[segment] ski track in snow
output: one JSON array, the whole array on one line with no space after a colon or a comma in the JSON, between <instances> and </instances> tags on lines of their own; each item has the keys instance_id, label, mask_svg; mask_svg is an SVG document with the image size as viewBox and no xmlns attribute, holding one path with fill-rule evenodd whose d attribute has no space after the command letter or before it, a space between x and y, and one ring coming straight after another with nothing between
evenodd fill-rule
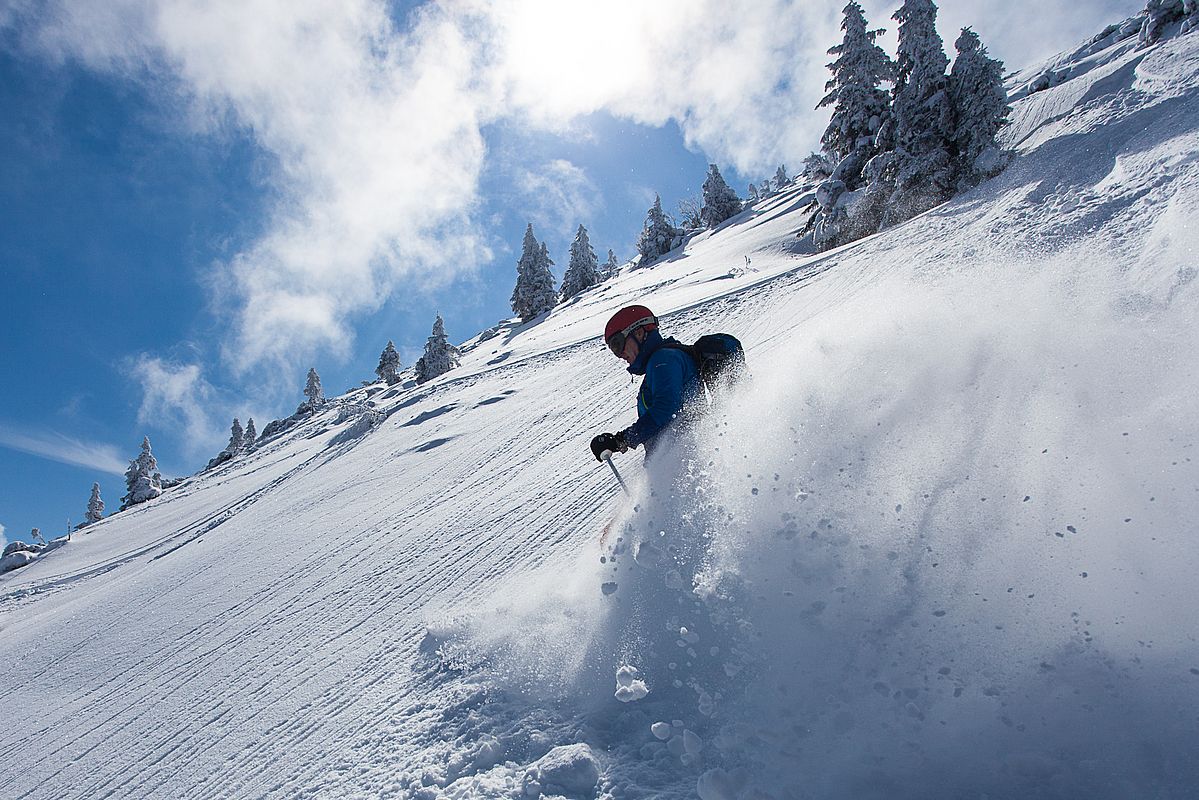
<instances>
[{"instance_id":1,"label":"ski track in snow","mask_svg":"<svg viewBox=\"0 0 1199 800\"><path fill-rule=\"evenodd\" d=\"M1195 430L1184 402L1194 374L1194 210L1199 199L1198 35L1135 51L1122 44L1086 57L1075 78L1021 100L1008 133L1023 155L1000 177L896 229L815 257L796 246L812 187L797 187L770 198L651 269L633 270L524 327L508 323L467 343L464 366L421 388L351 390L346 402L374 401L383 421L359 436L333 405L257 450L76 535L69 545L0 578L0 647L6 691L0 783L11 798L266 797L534 797L542 789L571 797L856 796L1184 797L1199 777L1187 759L1197 726L1196 550L1183 523L1196 515ZM648 497L634 456L618 461L640 504L617 531L630 550L601 566L598 535L623 503L610 474L586 452L592 433L628 424L635 391L595 334L612 309L644 299L680 339L726 329L746 343L755 380L738 417L700 439L712 462L695 461L703 494L682 502L659 484ZM700 577L703 597L679 588L647 546L693 548L682 558ZM650 694L625 705L613 698L619 665L625 689L642 679Z\"/></svg>"}]
</instances>

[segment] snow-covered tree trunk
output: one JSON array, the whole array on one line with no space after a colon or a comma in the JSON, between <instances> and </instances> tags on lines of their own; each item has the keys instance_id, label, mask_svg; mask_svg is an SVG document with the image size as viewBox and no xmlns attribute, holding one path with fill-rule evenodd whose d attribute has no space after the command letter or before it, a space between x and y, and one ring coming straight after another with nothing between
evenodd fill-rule
<instances>
[{"instance_id":1,"label":"snow-covered tree trunk","mask_svg":"<svg viewBox=\"0 0 1199 800\"><path fill-rule=\"evenodd\" d=\"M99 521L103 518L103 514L105 506L100 494L100 487L98 483L93 484L85 518L87 524L91 524Z\"/></svg>"},{"instance_id":2,"label":"snow-covered tree trunk","mask_svg":"<svg viewBox=\"0 0 1199 800\"><path fill-rule=\"evenodd\" d=\"M524 321L528 321L552 308L557 301L557 294L554 289L554 280L550 268L553 263L544 244L536 240L531 223L529 223L524 238L521 257L517 265L517 281L511 297L511 309Z\"/></svg>"},{"instance_id":3,"label":"snow-covered tree trunk","mask_svg":"<svg viewBox=\"0 0 1199 800\"><path fill-rule=\"evenodd\" d=\"M561 292L563 302L579 294L598 283L600 279L599 268L597 257L590 243L586 228L581 223L570 248L570 258L568 268L564 276Z\"/></svg>"},{"instance_id":4,"label":"snow-covered tree trunk","mask_svg":"<svg viewBox=\"0 0 1199 800\"><path fill-rule=\"evenodd\" d=\"M432 334L427 340L424 354L418 361L415 368L418 383L422 383L439 376L459 366L459 351L455 346L449 343L442 317L438 314L432 329Z\"/></svg>"},{"instance_id":5,"label":"snow-covered tree trunk","mask_svg":"<svg viewBox=\"0 0 1199 800\"><path fill-rule=\"evenodd\" d=\"M308 372L304 394L310 407L314 410L324 403L324 396L319 375L313 367Z\"/></svg>"},{"instance_id":6,"label":"snow-covered tree trunk","mask_svg":"<svg viewBox=\"0 0 1199 800\"><path fill-rule=\"evenodd\" d=\"M701 210L701 218L706 227L713 228L739 213L742 209L742 203L740 199L724 180L716 164L709 164L709 171L703 186L703 200L704 204Z\"/></svg>"},{"instance_id":7,"label":"snow-covered tree trunk","mask_svg":"<svg viewBox=\"0 0 1199 800\"><path fill-rule=\"evenodd\" d=\"M380 357L379 363L375 371L379 378L389 385L393 385L399 381L400 358L393 341L389 340Z\"/></svg>"}]
</instances>

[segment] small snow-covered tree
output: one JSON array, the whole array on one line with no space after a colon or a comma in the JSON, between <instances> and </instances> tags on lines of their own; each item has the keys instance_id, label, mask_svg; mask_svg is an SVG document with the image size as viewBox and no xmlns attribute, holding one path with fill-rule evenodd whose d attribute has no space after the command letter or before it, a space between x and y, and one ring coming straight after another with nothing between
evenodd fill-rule
<instances>
[{"instance_id":1,"label":"small snow-covered tree","mask_svg":"<svg viewBox=\"0 0 1199 800\"><path fill-rule=\"evenodd\" d=\"M685 231L692 230L702 230L704 226L702 211L703 207L703 200L702 195L683 197L678 203L678 209L680 217L680 225Z\"/></svg>"},{"instance_id":2,"label":"small snow-covered tree","mask_svg":"<svg viewBox=\"0 0 1199 800\"><path fill-rule=\"evenodd\" d=\"M140 455L131 462L125 474L127 493L122 499L121 511L134 505L142 503L160 496L162 492L161 481L156 460L152 452L150 441L147 435L142 442Z\"/></svg>"},{"instance_id":3,"label":"small snow-covered tree","mask_svg":"<svg viewBox=\"0 0 1199 800\"><path fill-rule=\"evenodd\" d=\"M775 184L778 189L781 189L789 183L790 179L787 174L785 169L785 165L780 165L776 171L774 179Z\"/></svg>"},{"instance_id":4,"label":"small snow-covered tree","mask_svg":"<svg viewBox=\"0 0 1199 800\"><path fill-rule=\"evenodd\" d=\"M752 203L756 202L760 199L759 197L758 190L752 182L748 185L747 194L747 202Z\"/></svg>"},{"instance_id":5,"label":"small snow-covered tree","mask_svg":"<svg viewBox=\"0 0 1199 800\"><path fill-rule=\"evenodd\" d=\"M389 385L393 385L399 381L400 358L393 341L389 340L380 357L379 363L375 371L379 378Z\"/></svg>"},{"instance_id":6,"label":"small snow-covered tree","mask_svg":"<svg viewBox=\"0 0 1199 800\"><path fill-rule=\"evenodd\" d=\"M248 451L252 449L257 437L257 432L252 416L247 422L244 433L243 446L243 451Z\"/></svg>"},{"instance_id":7,"label":"small snow-covered tree","mask_svg":"<svg viewBox=\"0 0 1199 800\"><path fill-rule=\"evenodd\" d=\"M232 456L238 454L244 449L244 431L240 423L239 419L235 417L232 422L230 439L225 451Z\"/></svg>"},{"instance_id":8,"label":"small snow-covered tree","mask_svg":"<svg viewBox=\"0 0 1199 800\"><path fill-rule=\"evenodd\" d=\"M574 240L571 245L569 265L563 279L561 290L561 297L564 301L579 294L598 283L600 279L599 267L597 257L590 243L586 228L580 224Z\"/></svg>"},{"instance_id":9,"label":"small snow-covered tree","mask_svg":"<svg viewBox=\"0 0 1199 800\"><path fill-rule=\"evenodd\" d=\"M553 263L550 259L545 244L537 241L530 222L525 232L521 256L517 266L517 281L510 300L512 309L525 323L553 307L557 301L557 294L554 288L554 279L550 268Z\"/></svg>"},{"instance_id":10,"label":"small snow-covered tree","mask_svg":"<svg viewBox=\"0 0 1199 800\"><path fill-rule=\"evenodd\" d=\"M212 469L236 457L248 449L253 442L255 434L251 432L249 440L247 443L246 433L243 429L238 418L234 418L231 427L230 439L226 447L207 463L205 470Z\"/></svg>"},{"instance_id":11,"label":"small snow-covered tree","mask_svg":"<svg viewBox=\"0 0 1199 800\"><path fill-rule=\"evenodd\" d=\"M709 164L709 171L702 188L704 205L701 210L701 217L705 227L714 228L742 211L742 201L723 179L716 164Z\"/></svg>"},{"instance_id":12,"label":"small snow-covered tree","mask_svg":"<svg viewBox=\"0 0 1199 800\"><path fill-rule=\"evenodd\" d=\"M103 517L105 505L101 497L99 484L96 481L93 485L85 516L85 520L87 524L91 524L100 521Z\"/></svg>"},{"instance_id":13,"label":"small snow-covered tree","mask_svg":"<svg viewBox=\"0 0 1199 800\"><path fill-rule=\"evenodd\" d=\"M833 77L825 84L826 94L817 107L833 106L832 117L822 137L823 148L839 161L854 154L858 163L853 175L837 177L855 187L863 164L873 155L875 138L888 113L891 98L880 85L893 79L894 64L875 41L886 29L869 29L862 7L855 1L844 6L841 28L844 32L842 43L829 49L828 54L838 57L828 65Z\"/></svg>"},{"instance_id":14,"label":"small snow-covered tree","mask_svg":"<svg viewBox=\"0 0 1199 800\"><path fill-rule=\"evenodd\" d=\"M955 123L953 141L958 161L959 186L970 186L994 173L1000 159L992 158L993 164L984 163L983 153L995 154L998 150L996 135L1011 111L1003 84L1003 65L1001 61L989 58L986 49L975 32L966 26L955 43L957 53L949 78L949 93L954 109Z\"/></svg>"},{"instance_id":15,"label":"small snow-covered tree","mask_svg":"<svg viewBox=\"0 0 1199 800\"><path fill-rule=\"evenodd\" d=\"M637 243L637 249L641 257L641 266L648 265L672 249L676 239L681 236L683 232L674 226L662 209L660 196L656 195L654 203L647 213L647 217Z\"/></svg>"},{"instance_id":16,"label":"small snow-covered tree","mask_svg":"<svg viewBox=\"0 0 1199 800\"><path fill-rule=\"evenodd\" d=\"M307 399L308 406L314 410L325 402L319 375L313 367L308 372L304 394Z\"/></svg>"},{"instance_id":17,"label":"small snow-covered tree","mask_svg":"<svg viewBox=\"0 0 1199 800\"><path fill-rule=\"evenodd\" d=\"M820 153L812 152L804 159L803 166L802 175L809 180L821 180L831 176L835 166L827 155Z\"/></svg>"},{"instance_id":18,"label":"small snow-covered tree","mask_svg":"<svg viewBox=\"0 0 1199 800\"><path fill-rule=\"evenodd\" d=\"M883 221L884 225L908 219L947 199L953 193L955 182L952 148L954 125L952 105L948 95L946 69L949 63L936 27L937 8L931 0L905 0L892 17L899 23L894 98L892 105L894 157L882 177L894 184Z\"/></svg>"},{"instance_id":19,"label":"small snow-covered tree","mask_svg":"<svg viewBox=\"0 0 1199 800\"><path fill-rule=\"evenodd\" d=\"M612 249L609 249L607 262L603 265L602 270L603 279L606 280L615 276L618 272L620 266Z\"/></svg>"},{"instance_id":20,"label":"small snow-covered tree","mask_svg":"<svg viewBox=\"0 0 1199 800\"><path fill-rule=\"evenodd\" d=\"M427 339L424 355L418 360L415 369L418 383L422 383L445 373L459 365L459 351L455 346L449 343L442 317L437 315L432 331L432 335Z\"/></svg>"}]
</instances>

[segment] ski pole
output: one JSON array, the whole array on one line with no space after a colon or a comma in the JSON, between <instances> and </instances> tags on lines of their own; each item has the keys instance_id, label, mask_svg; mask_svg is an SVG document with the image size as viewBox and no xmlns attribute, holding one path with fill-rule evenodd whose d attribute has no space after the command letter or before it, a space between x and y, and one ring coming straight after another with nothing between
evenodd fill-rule
<instances>
[{"instance_id":1,"label":"ski pole","mask_svg":"<svg viewBox=\"0 0 1199 800\"><path fill-rule=\"evenodd\" d=\"M612 460L612 452L607 450L602 453L601 457L608 465L611 469L619 485L624 491L626 495L631 494Z\"/></svg>"}]
</instances>

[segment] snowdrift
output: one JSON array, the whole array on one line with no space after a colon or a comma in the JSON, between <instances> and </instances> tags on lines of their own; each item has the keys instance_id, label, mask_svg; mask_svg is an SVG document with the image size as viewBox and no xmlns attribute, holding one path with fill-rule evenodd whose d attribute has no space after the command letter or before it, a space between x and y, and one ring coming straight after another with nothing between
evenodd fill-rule
<instances>
[{"instance_id":1,"label":"snowdrift","mask_svg":"<svg viewBox=\"0 0 1199 800\"><path fill-rule=\"evenodd\" d=\"M1199 518L1196 233L1192 221L1199 202L1199 37L1180 36L1141 51L1118 42L1078 51L1076 70L1057 60L1058 82L1019 101L1008 135L1019 156L1002 176L902 226L818 257L796 252L812 187L797 186L762 203L653 268L631 271L526 326L504 324L466 343L462 367L424 386L356 389L255 452L176 487L158 500L88 528L67 545L0 580L0 643L9 693L0 747L38 754L0 769L14 796L606 797L619 798L1187 797L1199 779L1191 747L1199 728L1195 518ZM634 493L627 499L586 449L591 433L628 423L634 390L597 338L608 313L634 298L651 306L680 339L726 329L746 343L753 376L717 404L694 432L643 470L633 455L618 462Z\"/></svg>"}]
</instances>

